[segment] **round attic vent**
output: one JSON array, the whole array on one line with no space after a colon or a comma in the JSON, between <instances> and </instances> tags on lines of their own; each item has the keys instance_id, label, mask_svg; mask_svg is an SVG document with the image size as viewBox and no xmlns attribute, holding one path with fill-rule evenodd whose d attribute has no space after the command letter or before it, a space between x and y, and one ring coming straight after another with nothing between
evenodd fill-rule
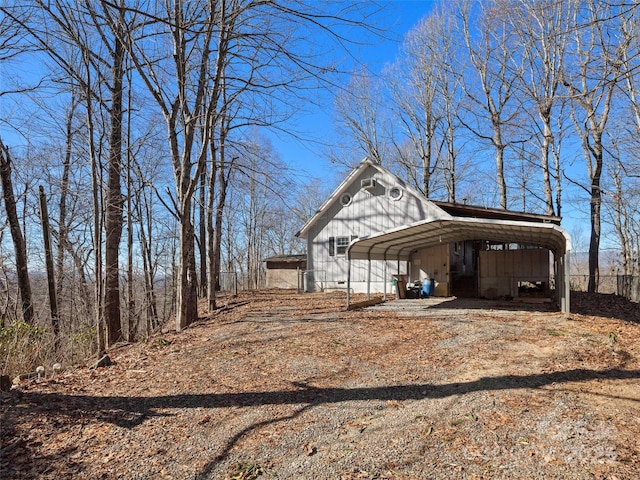
<instances>
[{"instance_id":1,"label":"round attic vent","mask_svg":"<svg viewBox=\"0 0 640 480\"><path fill-rule=\"evenodd\" d=\"M340 197L340 201L343 206L347 206L351 203L352 199L351 195L349 193L345 193Z\"/></svg>"}]
</instances>

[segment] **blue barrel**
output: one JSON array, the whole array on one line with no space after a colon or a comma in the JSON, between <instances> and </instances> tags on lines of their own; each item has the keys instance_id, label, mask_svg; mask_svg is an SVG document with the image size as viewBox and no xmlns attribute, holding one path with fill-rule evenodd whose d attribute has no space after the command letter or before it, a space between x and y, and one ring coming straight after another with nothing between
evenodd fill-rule
<instances>
[{"instance_id":1,"label":"blue barrel","mask_svg":"<svg viewBox=\"0 0 640 480\"><path fill-rule=\"evenodd\" d=\"M425 279L422 284L421 295L423 297L433 296L434 284L434 280L429 279Z\"/></svg>"}]
</instances>

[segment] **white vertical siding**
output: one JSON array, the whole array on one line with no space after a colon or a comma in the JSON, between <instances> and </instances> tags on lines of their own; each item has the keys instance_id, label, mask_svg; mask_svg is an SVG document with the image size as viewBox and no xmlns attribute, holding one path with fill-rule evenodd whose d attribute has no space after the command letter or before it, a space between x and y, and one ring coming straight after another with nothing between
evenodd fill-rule
<instances>
[{"instance_id":1,"label":"white vertical siding","mask_svg":"<svg viewBox=\"0 0 640 480\"><path fill-rule=\"evenodd\" d=\"M308 235L308 270L313 271L317 285L322 274L326 283L323 288L346 288L347 274L347 261L345 256L329 256L329 237L356 237L368 235L435 216L438 209L423 198L417 197L400 185L395 177L385 174L372 167L368 167L353 182L346 191L352 198L350 205L343 206L338 199L331 205L320 219L310 229ZM386 291L390 291L391 275L397 272L398 266L395 260L388 261L387 277L384 276L384 262L374 260L371 265L371 292L381 292L386 281L389 285ZM355 260L351 266L351 279L353 291L365 291L368 278L368 262L364 260ZM377 184L375 188L367 190L361 188L361 179L374 178ZM392 187L400 187L404 193L400 199L394 200L388 195ZM404 262L401 262L401 273L405 273Z\"/></svg>"}]
</instances>

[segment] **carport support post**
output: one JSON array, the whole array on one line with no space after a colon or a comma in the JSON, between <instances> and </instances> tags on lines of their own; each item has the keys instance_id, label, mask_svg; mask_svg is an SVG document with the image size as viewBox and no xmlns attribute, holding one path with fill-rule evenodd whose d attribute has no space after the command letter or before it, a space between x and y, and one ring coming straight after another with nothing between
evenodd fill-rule
<instances>
[{"instance_id":1,"label":"carport support post","mask_svg":"<svg viewBox=\"0 0 640 480\"><path fill-rule=\"evenodd\" d=\"M554 259L554 266L555 288L555 299L559 306L561 311L564 312L564 295L565 289L564 272L564 268L563 257L558 255L557 251L553 251Z\"/></svg>"},{"instance_id":2,"label":"carport support post","mask_svg":"<svg viewBox=\"0 0 640 480\"><path fill-rule=\"evenodd\" d=\"M563 257L564 275L563 273L564 289L564 304L563 313L568 314L570 313L570 254L570 250L567 250Z\"/></svg>"},{"instance_id":3,"label":"carport support post","mask_svg":"<svg viewBox=\"0 0 640 480\"><path fill-rule=\"evenodd\" d=\"M570 292L571 288L570 281L570 251L566 250L564 254L556 258L555 264L556 284L556 300L558 301L561 310L565 315L570 313Z\"/></svg>"},{"instance_id":4,"label":"carport support post","mask_svg":"<svg viewBox=\"0 0 640 480\"><path fill-rule=\"evenodd\" d=\"M384 261L383 272L383 300L386 301L387 285L387 262L386 257Z\"/></svg>"},{"instance_id":5,"label":"carport support post","mask_svg":"<svg viewBox=\"0 0 640 480\"><path fill-rule=\"evenodd\" d=\"M371 287L370 289L371 277L371 258L368 259L367 274L367 300L370 300L370 293Z\"/></svg>"},{"instance_id":6,"label":"carport support post","mask_svg":"<svg viewBox=\"0 0 640 480\"><path fill-rule=\"evenodd\" d=\"M347 255L347 290L346 297L347 305L347 309L349 309L350 303L350 291L351 269L351 262L349 249L347 247L346 257Z\"/></svg>"}]
</instances>

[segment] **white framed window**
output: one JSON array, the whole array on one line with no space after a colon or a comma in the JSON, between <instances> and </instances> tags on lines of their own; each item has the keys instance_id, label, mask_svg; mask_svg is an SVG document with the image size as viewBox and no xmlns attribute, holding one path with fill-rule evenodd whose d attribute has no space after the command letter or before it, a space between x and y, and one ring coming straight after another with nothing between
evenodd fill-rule
<instances>
[{"instance_id":1,"label":"white framed window","mask_svg":"<svg viewBox=\"0 0 640 480\"><path fill-rule=\"evenodd\" d=\"M403 192L401 188L397 187L392 187L389 191L389 197L396 201L402 198Z\"/></svg>"},{"instance_id":2,"label":"white framed window","mask_svg":"<svg viewBox=\"0 0 640 480\"><path fill-rule=\"evenodd\" d=\"M347 248L350 242L350 237L346 236L341 236L343 237L336 237L336 255L340 256L344 256L346 253Z\"/></svg>"},{"instance_id":3,"label":"white framed window","mask_svg":"<svg viewBox=\"0 0 640 480\"><path fill-rule=\"evenodd\" d=\"M344 256L349 245L351 241L358 237L356 236L339 236L335 237L329 237L329 256Z\"/></svg>"},{"instance_id":4,"label":"white framed window","mask_svg":"<svg viewBox=\"0 0 640 480\"><path fill-rule=\"evenodd\" d=\"M352 198L350 194L348 193L344 193L340 198L340 202L343 206L347 206L351 204L352 200Z\"/></svg>"}]
</instances>

